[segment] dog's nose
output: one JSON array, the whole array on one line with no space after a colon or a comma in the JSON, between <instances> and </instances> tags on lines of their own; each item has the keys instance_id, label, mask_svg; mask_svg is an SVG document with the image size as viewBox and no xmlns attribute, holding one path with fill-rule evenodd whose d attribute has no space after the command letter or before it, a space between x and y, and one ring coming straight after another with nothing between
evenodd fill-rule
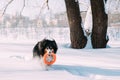
<instances>
[{"instance_id":1,"label":"dog's nose","mask_svg":"<svg viewBox=\"0 0 120 80\"><path fill-rule=\"evenodd\" d=\"M53 51L49 51L49 54L53 53L51 52Z\"/></svg>"},{"instance_id":2,"label":"dog's nose","mask_svg":"<svg viewBox=\"0 0 120 80\"><path fill-rule=\"evenodd\" d=\"M52 53L52 50L49 50L49 53Z\"/></svg>"}]
</instances>

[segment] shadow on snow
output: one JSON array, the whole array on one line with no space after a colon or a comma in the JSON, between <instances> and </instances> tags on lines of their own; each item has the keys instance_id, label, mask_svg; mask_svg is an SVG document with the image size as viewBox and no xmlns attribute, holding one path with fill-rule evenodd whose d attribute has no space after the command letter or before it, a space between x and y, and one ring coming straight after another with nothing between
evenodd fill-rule
<instances>
[{"instance_id":1,"label":"shadow on snow","mask_svg":"<svg viewBox=\"0 0 120 80\"><path fill-rule=\"evenodd\" d=\"M92 74L98 75L111 76L120 76L120 70L107 69L103 69L95 67L79 66L75 66L67 65L54 65L51 67L55 70L64 70L74 75L87 76L91 75Z\"/></svg>"}]
</instances>

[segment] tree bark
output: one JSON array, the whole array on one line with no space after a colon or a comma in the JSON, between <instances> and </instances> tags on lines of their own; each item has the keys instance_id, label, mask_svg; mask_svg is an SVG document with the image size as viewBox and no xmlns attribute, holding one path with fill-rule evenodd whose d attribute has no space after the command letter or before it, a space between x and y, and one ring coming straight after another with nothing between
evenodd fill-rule
<instances>
[{"instance_id":1,"label":"tree bark","mask_svg":"<svg viewBox=\"0 0 120 80\"><path fill-rule=\"evenodd\" d=\"M65 1L67 12L68 19L70 28L70 32L71 46L73 48L80 48L80 49L85 47L87 42L87 39L84 35L83 30L81 24L81 17L80 12L79 5L78 1L74 0L65 0Z\"/></svg>"},{"instance_id":2,"label":"tree bark","mask_svg":"<svg viewBox=\"0 0 120 80\"><path fill-rule=\"evenodd\" d=\"M91 34L92 41L91 39L93 48L105 48L107 44L108 40L106 39L107 33L108 19L108 15L105 13L104 2L103 0L91 0L91 6L93 19L93 23L92 36Z\"/></svg>"}]
</instances>

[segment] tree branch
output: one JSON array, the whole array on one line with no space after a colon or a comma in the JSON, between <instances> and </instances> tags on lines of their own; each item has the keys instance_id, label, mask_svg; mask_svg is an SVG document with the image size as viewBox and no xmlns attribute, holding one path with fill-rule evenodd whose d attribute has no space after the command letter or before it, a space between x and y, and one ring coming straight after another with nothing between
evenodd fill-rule
<instances>
[{"instance_id":1,"label":"tree branch","mask_svg":"<svg viewBox=\"0 0 120 80\"><path fill-rule=\"evenodd\" d=\"M40 9L39 16L43 8L44 9L46 7L47 7L49 11L49 5L48 4L49 0L46 0L43 4L41 8Z\"/></svg>"},{"instance_id":2,"label":"tree branch","mask_svg":"<svg viewBox=\"0 0 120 80\"><path fill-rule=\"evenodd\" d=\"M5 13L7 8L8 8L9 4L10 4L15 0L10 0L12 1L9 1L7 5L6 5L4 10L2 14L2 17Z\"/></svg>"},{"instance_id":3,"label":"tree branch","mask_svg":"<svg viewBox=\"0 0 120 80\"><path fill-rule=\"evenodd\" d=\"M20 12L20 16L21 15L24 9L25 5L25 0L23 0L23 6Z\"/></svg>"},{"instance_id":4,"label":"tree branch","mask_svg":"<svg viewBox=\"0 0 120 80\"><path fill-rule=\"evenodd\" d=\"M48 2L50 0L46 0L46 5L49 11L49 7Z\"/></svg>"}]
</instances>

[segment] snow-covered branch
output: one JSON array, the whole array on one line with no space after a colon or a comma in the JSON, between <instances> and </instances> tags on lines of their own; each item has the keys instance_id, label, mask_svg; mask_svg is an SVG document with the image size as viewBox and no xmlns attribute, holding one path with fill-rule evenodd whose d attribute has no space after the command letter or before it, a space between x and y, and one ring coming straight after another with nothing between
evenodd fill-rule
<instances>
[{"instance_id":1,"label":"snow-covered branch","mask_svg":"<svg viewBox=\"0 0 120 80\"><path fill-rule=\"evenodd\" d=\"M23 0L23 6L20 12L20 16L21 15L24 9L25 5L25 0Z\"/></svg>"},{"instance_id":2,"label":"snow-covered branch","mask_svg":"<svg viewBox=\"0 0 120 80\"><path fill-rule=\"evenodd\" d=\"M49 5L48 4L49 0L45 0L45 1L40 9L39 16L42 10L43 9L47 7L49 11Z\"/></svg>"},{"instance_id":3,"label":"snow-covered branch","mask_svg":"<svg viewBox=\"0 0 120 80\"><path fill-rule=\"evenodd\" d=\"M2 14L2 17L4 15L8 7L14 0L10 0L7 5L6 5Z\"/></svg>"}]
</instances>

